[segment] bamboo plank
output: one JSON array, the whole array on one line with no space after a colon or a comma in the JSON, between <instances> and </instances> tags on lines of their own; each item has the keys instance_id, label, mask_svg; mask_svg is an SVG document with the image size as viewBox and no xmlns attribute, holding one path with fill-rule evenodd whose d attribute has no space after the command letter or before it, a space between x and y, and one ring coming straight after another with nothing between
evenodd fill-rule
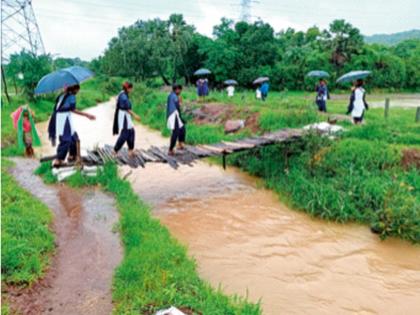
<instances>
[{"instance_id":1,"label":"bamboo plank","mask_svg":"<svg viewBox=\"0 0 420 315\"><path fill-rule=\"evenodd\" d=\"M169 165L175 169L179 168L178 167L177 160L167 155L158 148L153 146L150 149L152 153L156 155L162 159L162 160L166 161Z\"/></svg>"}]
</instances>

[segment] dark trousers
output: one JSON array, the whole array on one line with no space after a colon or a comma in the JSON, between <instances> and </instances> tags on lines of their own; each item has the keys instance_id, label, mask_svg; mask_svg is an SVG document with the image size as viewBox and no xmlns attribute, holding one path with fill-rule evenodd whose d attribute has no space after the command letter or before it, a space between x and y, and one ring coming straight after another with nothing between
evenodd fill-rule
<instances>
[{"instance_id":1,"label":"dark trousers","mask_svg":"<svg viewBox=\"0 0 420 315\"><path fill-rule=\"evenodd\" d=\"M185 124L183 127L179 128L178 121L178 119L176 119L175 122L175 128L173 129L170 141L170 150L173 150L176 144L177 140L180 142L185 142L186 134Z\"/></svg>"},{"instance_id":2,"label":"dark trousers","mask_svg":"<svg viewBox=\"0 0 420 315\"><path fill-rule=\"evenodd\" d=\"M76 133L72 136L66 136L64 135L59 137L59 144L57 148L57 159L63 161L65 160L68 152L70 156L75 157L76 157L77 153L77 146L76 144L79 139L78 138L77 133Z\"/></svg>"},{"instance_id":3,"label":"dark trousers","mask_svg":"<svg viewBox=\"0 0 420 315\"><path fill-rule=\"evenodd\" d=\"M326 101L322 100L317 100L316 103L318 107L319 111L323 112L327 112L326 105Z\"/></svg>"},{"instance_id":4,"label":"dark trousers","mask_svg":"<svg viewBox=\"0 0 420 315\"><path fill-rule=\"evenodd\" d=\"M261 93L261 97L264 102L267 97L267 93Z\"/></svg>"},{"instance_id":5,"label":"dark trousers","mask_svg":"<svg viewBox=\"0 0 420 315\"><path fill-rule=\"evenodd\" d=\"M121 149L124 144L127 143L129 150L133 150L134 149L135 137L135 132L134 128L128 129L124 128L120 133L116 143L114 147L114 151L117 152Z\"/></svg>"}]
</instances>

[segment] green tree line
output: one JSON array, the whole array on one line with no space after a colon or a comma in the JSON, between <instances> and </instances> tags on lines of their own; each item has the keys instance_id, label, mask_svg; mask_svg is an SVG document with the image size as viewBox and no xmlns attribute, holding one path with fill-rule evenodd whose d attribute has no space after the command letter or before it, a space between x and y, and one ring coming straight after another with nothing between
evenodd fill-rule
<instances>
[{"instance_id":1,"label":"green tree line","mask_svg":"<svg viewBox=\"0 0 420 315\"><path fill-rule=\"evenodd\" d=\"M31 97L37 82L44 75L53 70L74 65L88 66L98 74L127 77L137 81L158 78L166 84L181 80L187 84L194 83L195 79L193 72L204 66L212 71L211 82L216 86L221 86L226 79L236 79L242 87L251 87L254 79L260 76L270 76L272 88L278 90L287 89L291 90L312 89L314 85L314 80L305 76L310 70L324 70L330 73L330 88L334 87L333 82L342 74L352 70L370 70L374 73L369 79L369 87L403 90L420 91L420 39L413 39L404 41L393 47L376 44L366 44L359 30L344 20L334 20L327 29L322 30L315 26L303 31L297 31L292 28L276 33L270 25L259 20L253 23L237 22L223 18L220 23L214 27L212 38L199 34L193 26L186 23L182 15L172 14L168 20L156 19L144 21L140 20L129 26L120 28L117 36L111 39L103 55L96 58L89 63L76 58L53 58L49 55L35 56L25 51L12 55L8 64L4 65L9 91L13 93L24 92Z\"/></svg>"},{"instance_id":2,"label":"green tree line","mask_svg":"<svg viewBox=\"0 0 420 315\"><path fill-rule=\"evenodd\" d=\"M324 31L315 26L305 31L297 31L292 28L276 33L269 24L259 20L251 24L243 22L235 23L231 20L223 18L220 23L214 27L212 38L199 34L192 25L187 25L182 15L174 14L167 20L156 19L137 22L130 26L121 28L117 36L112 38L104 54L92 62L93 67L98 71L114 76L128 76L138 80L159 77L167 84L182 78L187 84L194 81L193 72L202 66L211 69L213 82L219 86L225 79L235 79L243 86L250 87L253 80L260 76L269 76L274 89L305 89L312 88L314 82L305 77L306 72L317 69L328 71L331 75L330 81L334 81L339 75L352 70L371 70L373 74L369 82L371 86L381 88L408 89L420 89L420 40L407 40L393 47L375 44L371 45L365 43L363 37L358 29L344 20L335 20Z\"/></svg>"}]
</instances>

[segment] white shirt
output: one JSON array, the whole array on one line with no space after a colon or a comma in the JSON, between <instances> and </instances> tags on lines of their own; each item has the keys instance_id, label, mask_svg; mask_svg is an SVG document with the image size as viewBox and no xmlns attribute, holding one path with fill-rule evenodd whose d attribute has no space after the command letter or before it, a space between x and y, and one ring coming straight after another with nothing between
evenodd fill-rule
<instances>
[{"instance_id":1,"label":"white shirt","mask_svg":"<svg viewBox=\"0 0 420 315\"><path fill-rule=\"evenodd\" d=\"M234 95L235 87L231 85L226 88L226 89L229 97L233 97Z\"/></svg>"},{"instance_id":2,"label":"white shirt","mask_svg":"<svg viewBox=\"0 0 420 315\"><path fill-rule=\"evenodd\" d=\"M362 117L363 113L365 109L364 98L365 90L361 87L357 87L354 92L354 96L353 109L351 113L352 117L356 117L357 118Z\"/></svg>"}]
</instances>

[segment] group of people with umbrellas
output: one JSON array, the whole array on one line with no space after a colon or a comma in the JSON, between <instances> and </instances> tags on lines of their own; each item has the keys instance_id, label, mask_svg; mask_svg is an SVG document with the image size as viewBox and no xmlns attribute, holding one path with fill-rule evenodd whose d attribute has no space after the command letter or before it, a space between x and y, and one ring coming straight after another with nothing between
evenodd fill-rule
<instances>
[{"instance_id":1,"label":"group of people with umbrellas","mask_svg":"<svg viewBox=\"0 0 420 315\"><path fill-rule=\"evenodd\" d=\"M56 139L60 140L57 149L56 160L52 163L58 167L68 157L68 161L75 161L80 155L80 143L78 135L74 127L72 118L74 114L85 117L90 120L94 120L95 116L76 109L76 96L80 89L80 83L93 76L91 71L82 67L74 66L56 71L42 78L35 89L35 94L51 93L64 88L63 92L57 97L49 123L48 130L50 140L55 145ZM139 116L133 112L129 96L133 88L131 83L125 82L117 98L113 129L113 134L119 136L113 150L116 155L123 145L127 144L130 156L134 151L135 133L132 119L140 120ZM173 154L174 147L177 141L182 150L185 139L185 123L181 116L180 104L182 100L180 95L182 88L180 84L175 84L167 102L167 118L168 126L172 131L169 154ZM366 100L363 79L369 75L370 71L353 71L339 78L337 83L355 82L351 94L348 112L353 118L355 124L362 123L364 113L368 106ZM316 104L321 112L327 112L326 102L330 98L325 78L329 77L328 72L317 70L307 74L308 77L314 77L319 79L319 83L316 88ZM21 126L22 132L29 137L33 132L34 126L32 118L33 113L29 108L24 108L13 116L16 126ZM209 91L207 75L211 73L209 69L199 69L194 74L200 77L197 82L197 92L200 97L207 96ZM261 77L253 81L253 85L258 85L257 92L257 98L266 99L269 88L269 77ZM237 81L231 79L224 82L227 87L228 96L233 96ZM34 143L38 144L39 140L37 136Z\"/></svg>"},{"instance_id":2,"label":"group of people with umbrellas","mask_svg":"<svg viewBox=\"0 0 420 315\"><path fill-rule=\"evenodd\" d=\"M370 75L371 71L352 71L337 79L336 83L344 83L353 82L349 105L347 110L347 114L351 114L354 123L359 124L363 122L364 113L369 107L366 101L366 92L364 89L364 79ZM327 112L327 106L326 108L327 101L330 97L326 81L329 76L327 72L320 70L315 70L308 73L307 77L319 78L319 82L315 89L316 93L316 104L320 112Z\"/></svg>"}]
</instances>

